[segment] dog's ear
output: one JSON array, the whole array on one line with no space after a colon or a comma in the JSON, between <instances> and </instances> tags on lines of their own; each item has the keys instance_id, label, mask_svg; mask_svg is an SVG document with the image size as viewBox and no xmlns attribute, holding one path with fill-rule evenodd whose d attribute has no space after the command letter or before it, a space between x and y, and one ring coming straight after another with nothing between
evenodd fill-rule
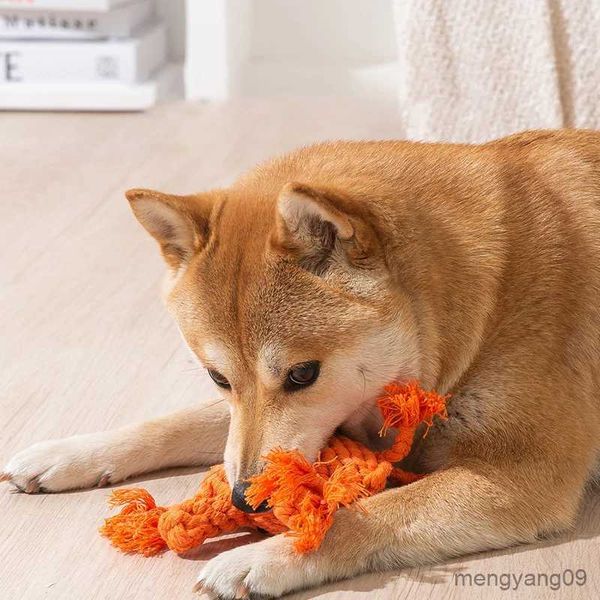
<instances>
[{"instance_id":1,"label":"dog's ear","mask_svg":"<svg viewBox=\"0 0 600 600\"><path fill-rule=\"evenodd\" d=\"M176 270L189 261L207 242L209 231L209 220L212 204L208 198L200 195L194 196L177 196L146 189L132 189L125 193L134 214L143 227L154 237L159 244L164 258L170 268Z\"/></svg>"},{"instance_id":2,"label":"dog's ear","mask_svg":"<svg viewBox=\"0 0 600 600\"><path fill-rule=\"evenodd\" d=\"M272 242L275 246L296 256L304 268L317 273L325 270L336 247L356 266L368 267L379 255L377 238L360 206L341 192L330 188L309 186L301 183L287 183L280 192L277 203L276 226Z\"/></svg>"}]
</instances>

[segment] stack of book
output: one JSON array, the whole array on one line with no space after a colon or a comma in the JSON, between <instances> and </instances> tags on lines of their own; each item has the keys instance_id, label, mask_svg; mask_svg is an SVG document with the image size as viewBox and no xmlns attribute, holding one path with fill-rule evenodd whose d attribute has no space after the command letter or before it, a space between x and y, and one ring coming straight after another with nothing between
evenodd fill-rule
<instances>
[{"instance_id":1,"label":"stack of book","mask_svg":"<svg viewBox=\"0 0 600 600\"><path fill-rule=\"evenodd\" d=\"M155 17L154 0L0 0L0 109L83 110L142 110L153 105L173 80L172 68L166 67L166 38L164 25Z\"/></svg>"}]
</instances>

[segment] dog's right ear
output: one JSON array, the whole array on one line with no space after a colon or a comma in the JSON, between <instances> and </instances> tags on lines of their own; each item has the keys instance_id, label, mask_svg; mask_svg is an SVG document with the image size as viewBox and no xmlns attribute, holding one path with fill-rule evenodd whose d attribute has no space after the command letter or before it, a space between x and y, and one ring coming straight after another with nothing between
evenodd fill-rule
<instances>
[{"instance_id":1,"label":"dog's right ear","mask_svg":"<svg viewBox=\"0 0 600 600\"><path fill-rule=\"evenodd\" d=\"M170 268L176 270L189 261L207 242L209 231L209 220L212 204L206 196L197 195L187 196L177 196L146 189L131 189L125 194L137 219L142 225L156 240L159 244L164 258Z\"/></svg>"},{"instance_id":2,"label":"dog's right ear","mask_svg":"<svg viewBox=\"0 0 600 600\"><path fill-rule=\"evenodd\" d=\"M341 191L327 187L317 187L292 182L285 185L278 196L275 230L271 238L272 245L277 249L295 257L303 267L317 274L323 273L327 268L333 251L338 246L348 261L356 267L371 268L380 261L382 254L379 241L363 203L358 202Z\"/></svg>"}]
</instances>

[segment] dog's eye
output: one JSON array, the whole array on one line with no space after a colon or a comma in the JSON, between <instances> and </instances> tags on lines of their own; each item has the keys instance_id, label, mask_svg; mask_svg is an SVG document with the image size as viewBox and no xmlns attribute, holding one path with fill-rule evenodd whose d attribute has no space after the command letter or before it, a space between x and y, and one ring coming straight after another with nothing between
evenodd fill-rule
<instances>
[{"instance_id":1,"label":"dog's eye","mask_svg":"<svg viewBox=\"0 0 600 600\"><path fill-rule=\"evenodd\" d=\"M221 374L217 371L211 369L207 369L209 375L214 382L220 387L227 389L231 388L229 381Z\"/></svg>"},{"instance_id":2,"label":"dog's eye","mask_svg":"<svg viewBox=\"0 0 600 600\"><path fill-rule=\"evenodd\" d=\"M320 363L317 361L311 361L296 365L289 370L284 386L284 390L291 391L310 385L315 382L319 375L320 369Z\"/></svg>"}]
</instances>

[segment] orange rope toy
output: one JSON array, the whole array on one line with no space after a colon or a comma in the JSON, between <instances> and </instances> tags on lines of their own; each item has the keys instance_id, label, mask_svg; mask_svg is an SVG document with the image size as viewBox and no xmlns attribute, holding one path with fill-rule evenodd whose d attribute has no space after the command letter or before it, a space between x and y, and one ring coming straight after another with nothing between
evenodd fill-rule
<instances>
[{"instance_id":1,"label":"orange rope toy","mask_svg":"<svg viewBox=\"0 0 600 600\"><path fill-rule=\"evenodd\" d=\"M310 463L297 451L272 450L266 457L266 466L262 473L252 478L245 496L252 507L256 507L266 500L271 512L248 514L237 509L231 502L231 492L222 464L211 469L193 498L171 507L159 507L145 489L122 489L112 492L110 506L124 506L120 513L105 520L100 532L122 551L152 556L167 548L182 553L202 544L206 539L244 527L264 530L272 534L285 532L295 538L294 548L300 553L312 552L320 546L339 507L348 507L359 499L382 491L388 482L399 484L411 483L423 476L404 471L392 465L408 455L418 426L423 423L430 427L435 415L446 418L446 396L422 390L416 382L388 384L377 402L385 421L379 435L384 435L389 428L399 428L394 441L389 449L379 452L372 451L363 445L343 436L333 436L315 464Z\"/></svg>"}]
</instances>

